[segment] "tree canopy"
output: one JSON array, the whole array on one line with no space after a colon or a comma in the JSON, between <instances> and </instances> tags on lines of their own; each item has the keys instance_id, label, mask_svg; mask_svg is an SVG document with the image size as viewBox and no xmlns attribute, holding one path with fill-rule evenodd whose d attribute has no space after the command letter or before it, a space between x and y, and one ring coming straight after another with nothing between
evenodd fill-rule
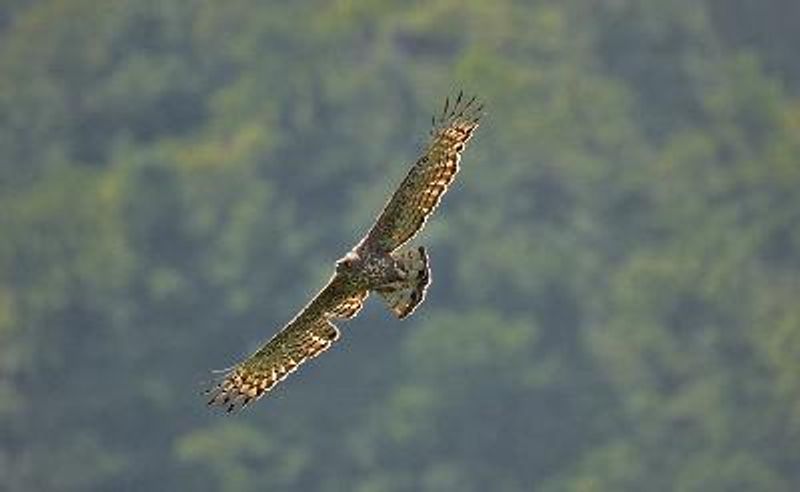
<instances>
[{"instance_id":1,"label":"tree canopy","mask_svg":"<svg viewBox=\"0 0 800 492\"><path fill-rule=\"evenodd\" d=\"M0 489L17 492L36 490L351 491L791 491L800 489L800 75L796 2L693 0L346 2L7 0L0 4ZM461 89L482 96L488 113L464 157L461 174L418 242L429 247L433 272L428 298L414 316L401 323L373 299L358 319L340 325L343 340L257 404L233 417L208 410L201 393L215 369L230 366L278 330L330 274L332 263L360 237L424 145L430 118L446 96Z\"/></svg>"}]
</instances>

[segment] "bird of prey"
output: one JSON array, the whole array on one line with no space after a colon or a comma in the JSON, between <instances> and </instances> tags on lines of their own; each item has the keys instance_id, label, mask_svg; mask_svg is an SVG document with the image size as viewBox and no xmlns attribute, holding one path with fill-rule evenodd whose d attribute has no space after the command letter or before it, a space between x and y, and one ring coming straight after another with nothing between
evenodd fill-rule
<instances>
[{"instance_id":1,"label":"bird of prey","mask_svg":"<svg viewBox=\"0 0 800 492\"><path fill-rule=\"evenodd\" d=\"M332 320L352 318L358 313L370 292L376 292L386 303L395 316L401 319L411 314L424 298L430 279L428 259L424 246L410 247L406 244L419 232L440 201L458 171L460 156L476 128L484 107L473 98L467 98L460 92L453 100L447 98L440 114L434 117L429 141L426 148L387 203L367 235L350 251L336 262L335 271L327 284L288 324L252 355L226 371L215 385L206 392L210 395L209 405L221 405L230 412L260 398L304 362L328 349L339 337L339 332Z\"/></svg>"}]
</instances>

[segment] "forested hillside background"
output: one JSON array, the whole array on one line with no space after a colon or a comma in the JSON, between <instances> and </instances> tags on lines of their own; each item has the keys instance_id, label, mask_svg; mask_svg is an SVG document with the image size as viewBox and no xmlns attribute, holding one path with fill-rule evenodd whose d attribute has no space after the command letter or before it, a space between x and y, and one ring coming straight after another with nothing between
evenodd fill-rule
<instances>
[{"instance_id":1,"label":"forested hillside background","mask_svg":"<svg viewBox=\"0 0 800 492\"><path fill-rule=\"evenodd\" d=\"M0 491L543 491L800 491L800 28L800 3L794 0L588 0L388 2L384 1L5 0L0 5ZM373 297L358 319L341 324L343 339L258 403L233 416L207 409L202 393L214 370L232 365L274 333L328 278L334 261L360 237L425 143L431 115L459 88L482 96L489 111L465 155L460 176L418 243L430 248L434 280L426 302L413 317L400 323Z\"/></svg>"}]
</instances>

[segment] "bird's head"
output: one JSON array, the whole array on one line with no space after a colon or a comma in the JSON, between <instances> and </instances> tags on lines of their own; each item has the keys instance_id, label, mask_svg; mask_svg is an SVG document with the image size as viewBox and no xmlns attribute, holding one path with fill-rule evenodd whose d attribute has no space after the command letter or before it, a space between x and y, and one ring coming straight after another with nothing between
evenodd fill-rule
<instances>
[{"instance_id":1,"label":"bird's head","mask_svg":"<svg viewBox=\"0 0 800 492\"><path fill-rule=\"evenodd\" d=\"M360 264L362 260L360 256L354 251L350 251L343 257L336 262L336 272L341 274L344 273L349 273L355 270Z\"/></svg>"}]
</instances>

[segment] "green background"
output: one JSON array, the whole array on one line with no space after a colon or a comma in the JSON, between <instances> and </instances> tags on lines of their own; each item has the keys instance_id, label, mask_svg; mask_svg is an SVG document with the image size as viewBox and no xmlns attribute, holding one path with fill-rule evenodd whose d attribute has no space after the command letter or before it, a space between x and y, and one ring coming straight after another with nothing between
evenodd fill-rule
<instances>
[{"instance_id":1,"label":"green background","mask_svg":"<svg viewBox=\"0 0 800 492\"><path fill-rule=\"evenodd\" d=\"M800 37L800 4L793 0L728 0L350 1L6 0L0 3L0 491L529 491L800 491ZM341 324L342 340L257 404L232 417L208 409L201 393L213 369L230 366L270 336L328 279L333 263L360 237L424 145L432 114L459 88L482 97L488 112L462 161L462 172L418 243L429 247L434 279L425 304L409 319L400 323L373 297L357 319Z\"/></svg>"}]
</instances>

